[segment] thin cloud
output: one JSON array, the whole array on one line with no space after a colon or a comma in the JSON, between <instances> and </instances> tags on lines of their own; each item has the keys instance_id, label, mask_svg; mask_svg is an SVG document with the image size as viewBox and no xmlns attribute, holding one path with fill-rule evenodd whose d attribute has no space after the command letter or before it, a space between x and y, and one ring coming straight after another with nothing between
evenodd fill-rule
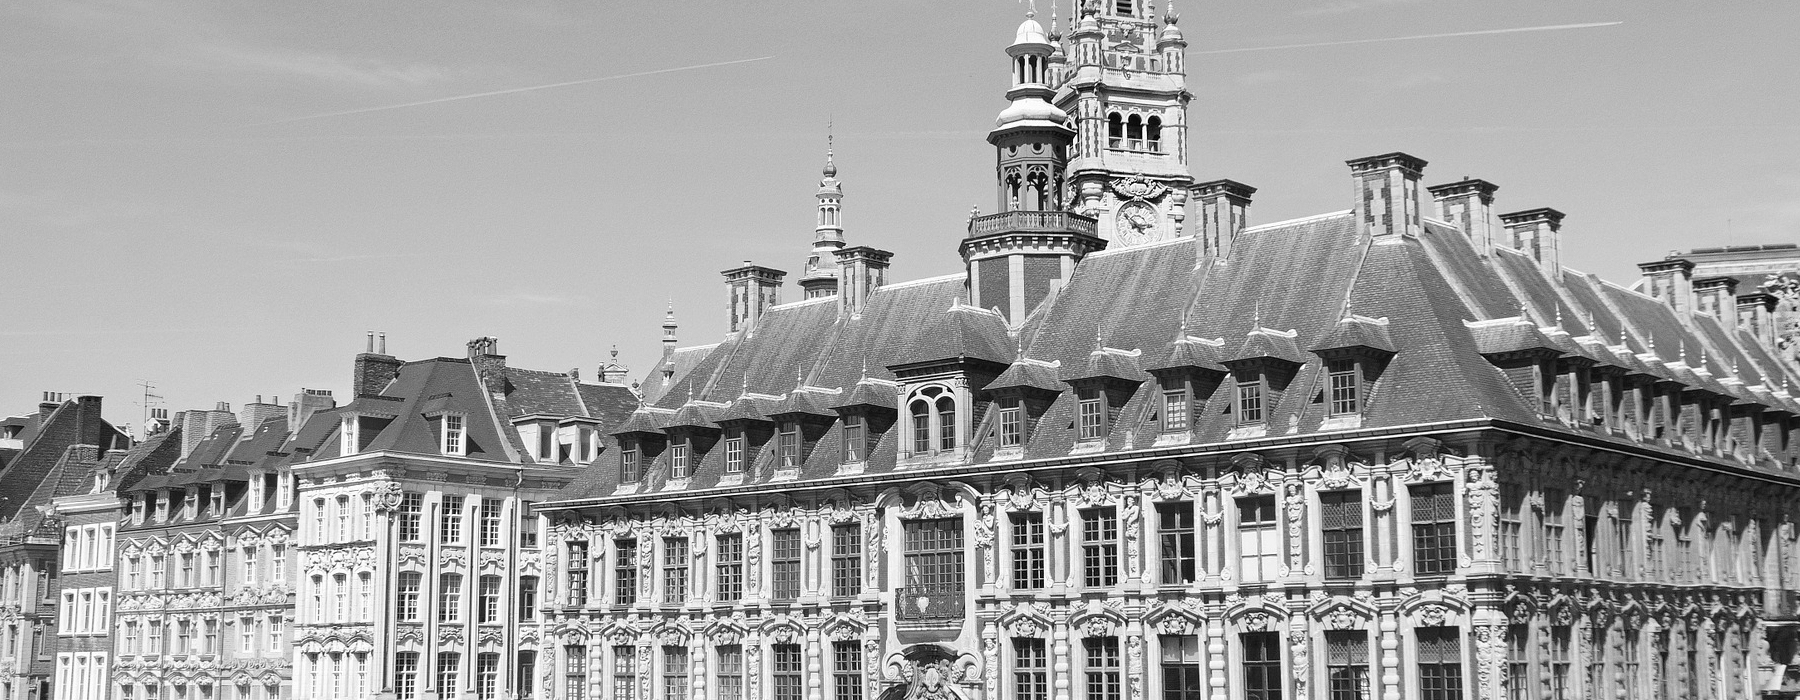
<instances>
[{"instance_id":1,"label":"thin cloud","mask_svg":"<svg viewBox=\"0 0 1800 700\"><path fill-rule=\"evenodd\" d=\"M420 63L398 65L378 60L330 54L259 48L244 45L221 43L198 43L182 47L166 59L167 63L192 68L295 77L330 83L349 84L372 87L416 86L442 82L453 78L452 71L438 66Z\"/></svg>"},{"instance_id":2,"label":"thin cloud","mask_svg":"<svg viewBox=\"0 0 1800 700\"><path fill-rule=\"evenodd\" d=\"M249 126L268 126L333 117L354 115L393 110L495 96L602 82L630 78L754 62L772 59L775 55L761 57L717 62L561 82L454 96L389 105L300 116L254 124Z\"/></svg>"},{"instance_id":3,"label":"thin cloud","mask_svg":"<svg viewBox=\"0 0 1800 700\"><path fill-rule=\"evenodd\" d=\"M1315 16L1344 14L1379 7L1417 3L1420 0L1338 0L1333 2L1326 2L1313 7L1299 10L1293 13L1298 16Z\"/></svg>"},{"instance_id":4,"label":"thin cloud","mask_svg":"<svg viewBox=\"0 0 1800 700\"><path fill-rule=\"evenodd\" d=\"M1623 21L1553 25L1459 32L1352 40L1224 49L1190 52L1195 55L1204 55L1294 49L1323 47L1444 38L1491 35L1604 27L1622 25Z\"/></svg>"}]
</instances>

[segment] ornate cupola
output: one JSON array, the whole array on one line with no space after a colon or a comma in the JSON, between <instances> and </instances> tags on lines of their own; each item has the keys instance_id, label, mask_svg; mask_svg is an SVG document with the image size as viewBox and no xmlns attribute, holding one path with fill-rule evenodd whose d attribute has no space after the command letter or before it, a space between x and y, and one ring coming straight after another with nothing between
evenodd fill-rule
<instances>
[{"instance_id":1,"label":"ornate cupola","mask_svg":"<svg viewBox=\"0 0 1800 700\"><path fill-rule=\"evenodd\" d=\"M1068 147L1075 136L1067 114L1047 101L1055 93L1046 83L1053 46L1039 24L1028 15L1007 52L1013 63L1013 84L1007 95L1011 104L1000 113L987 140L996 147L999 214L971 217L968 235L959 249L967 265L971 306L1000 312L1010 326L1017 327L1041 301L1059 287L1084 255L1106 246L1097 236L1094 219L1064 211L1063 192Z\"/></svg>"},{"instance_id":2,"label":"ornate cupola","mask_svg":"<svg viewBox=\"0 0 1800 700\"><path fill-rule=\"evenodd\" d=\"M816 194L818 210L813 247L799 283L803 290L803 296L808 299L831 296L837 293L839 285L839 267L836 252L845 246L840 214L843 193L834 162L831 138L828 134L827 156L819 189Z\"/></svg>"}]
</instances>

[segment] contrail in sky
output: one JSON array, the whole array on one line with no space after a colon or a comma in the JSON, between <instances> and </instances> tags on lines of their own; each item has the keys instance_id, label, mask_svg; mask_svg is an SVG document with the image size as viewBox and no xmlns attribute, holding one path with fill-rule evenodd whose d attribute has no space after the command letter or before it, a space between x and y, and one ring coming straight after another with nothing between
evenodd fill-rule
<instances>
[{"instance_id":1,"label":"contrail in sky","mask_svg":"<svg viewBox=\"0 0 1800 700\"><path fill-rule=\"evenodd\" d=\"M645 76L685 71L768 60L776 56L770 56L726 61L600 77L446 97L406 103L308 115L252 124L249 126L268 126L323 118L361 114L516 93L564 87Z\"/></svg>"},{"instance_id":2,"label":"contrail in sky","mask_svg":"<svg viewBox=\"0 0 1800 700\"><path fill-rule=\"evenodd\" d=\"M1413 40L1516 33L1602 27L1620 25L1623 21L1525 27L1409 36L1283 45L1210 50L1189 52L1193 54L1217 54L1348 45Z\"/></svg>"}]
</instances>

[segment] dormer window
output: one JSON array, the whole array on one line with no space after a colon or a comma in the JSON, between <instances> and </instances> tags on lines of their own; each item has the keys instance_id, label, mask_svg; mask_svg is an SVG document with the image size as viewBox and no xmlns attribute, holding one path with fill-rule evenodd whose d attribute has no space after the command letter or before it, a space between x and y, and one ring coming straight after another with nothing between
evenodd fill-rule
<instances>
[{"instance_id":1,"label":"dormer window","mask_svg":"<svg viewBox=\"0 0 1800 700\"><path fill-rule=\"evenodd\" d=\"M912 451L916 454L928 454L953 450L958 446L956 400L948 390L940 386L928 386L916 392L908 404L912 425Z\"/></svg>"},{"instance_id":2,"label":"dormer window","mask_svg":"<svg viewBox=\"0 0 1800 700\"><path fill-rule=\"evenodd\" d=\"M466 454L465 417L462 414L449 413L443 416L442 421L441 450L444 455L462 456Z\"/></svg>"},{"instance_id":3,"label":"dormer window","mask_svg":"<svg viewBox=\"0 0 1800 700\"><path fill-rule=\"evenodd\" d=\"M1360 412L1360 383L1357 370L1357 362L1349 357L1327 360L1326 367L1328 380L1329 402L1328 407L1330 416L1350 415Z\"/></svg>"},{"instance_id":4,"label":"dormer window","mask_svg":"<svg viewBox=\"0 0 1800 700\"><path fill-rule=\"evenodd\" d=\"M627 445L620 453L620 475L619 479L621 483L635 483L639 481L641 475L639 461L640 453L636 445Z\"/></svg>"},{"instance_id":5,"label":"dormer window","mask_svg":"<svg viewBox=\"0 0 1800 700\"><path fill-rule=\"evenodd\" d=\"M725 464L724 469L725 474L740 474L744 472L746 450L745 446L746 438L742 431L733 430L727 433L724 443Z\"/></svg>"},{"instance_id":6,"label":"dormer window","mask_svg":"<svg viewBox=\"0 0 1800 700\"><path fill-rule=\"evenodd\" d=\"M999 411L999 447L1016 447L1022 445L1024 428L1024 413L1021 400L1017 398L1001 399Z\"/></svg>"},{"instance_id":7,"label":"dormer window","mask_svg":"<svg viewBox=\"0 0 1800 700\"><path fill-rule=\"evenodd\" d=\"M780 468L797 468L801 460L801 439L799 423L790 421L781 423L778 434L777 451L778 461Z\"/></svg>"},{"instance_id":8,"label":"dormer window","mask_svg":"<svg viewBox=\"0 0 1800 700\"><path fill-rule=\"evenodd\" d=\"M1190 401L1185 381L1181 386L1165 389L1162 393L1161 429L1163 433L1182 432L1188 430Z\"/></svg>"},{"instance_id":9,"label":"dormer window","mask_svg":"<svg viewBox=\"0 0 1800 700\"><path fill-rule=\"evenodd\" d=\"M1098 389L1089 388L1078 392L1078 439L1083 440L1095 440L1102 439L1107 435L1106 422L1106 407Z\"/></svg>"},{"instance_id":10,"label":"dormer window","mask_svg":"<svg viewBox=\"0 0 1800 700\"><path fill-rule=\"evenodd\" d=\"M197 516L199 499L197 490L191 489L183 489L183 518L187 520L192 520Z\"/></svg>"},{"instance_id":11,"label":"dormer window","mask_svg":"<svg viewBox=\"0 0 1800 700\"><path fill-rule=\"evenodd\" d=\"M867 431L866 418L858 414L846 414L842 420L843 427L844 447L843 462L852 463L867 461Z\"/></svg>"},{"instance_id":12,"label":"dormer window","mask_svg":"<svg viewBox=\"0 0 1800 700\"><path fill-rule=\"evenodd\" d=\"M1264 386L1261 373L1254 371L1239 372L1237 378L1236 399L1237 423L1241 425L1263 424L1264 420Z\"/></svg>"},{"instance_id":13,"label":"dormer window","mask_svg":"<svg viewBox=\"0 0 1800 700\"><path fill-rule=\"evenodd\" d=\"M356 454L359 450L360 443L359 434L359 417L353 414L343 416L340 433L340 453L344 455Z\"/></svg>"},{"instance_id":14,"label":"dormer window","mask_svg":"<svg viewBox=\"0 0 1800 700\"><path fill-rule=\"evenodd\" d=\"M689 460L690 446L685 440L671 445L670 452L670 480L685 479L689 477L690 469Z\"/></svg>"}]
</instances>

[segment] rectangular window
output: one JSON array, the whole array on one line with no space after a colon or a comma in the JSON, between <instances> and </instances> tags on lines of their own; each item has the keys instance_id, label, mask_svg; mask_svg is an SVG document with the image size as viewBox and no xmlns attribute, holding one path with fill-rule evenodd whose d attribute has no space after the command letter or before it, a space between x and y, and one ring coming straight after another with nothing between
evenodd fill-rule
<instances>
[{"instance_id":1,"label":"rectangular window","mask_svg":"<svg viewBox=\"0 0 1800 700\"><path fill-rule=\"evenodd\" d=\"M671 537L663 539L663 602L679 604L687 599L689 587L689 540L684 537Z\"/></svg>"},{"instance_id":2,"label":"rectangular window","mask_svg":"<svg viewBox=\"0 0 1800 700\"><path fill-rule=\"evenodd\" d=\"M1360 411L1359 396L1359 384L1355 361L1351 359L1333 359L1326 362L1329 396L1329 415L1335 416L1356 414Z\"/></svg>"},{"instance_id":3,"label":"rectangular window","mask_svg":"<svg viewBox=\"0 0 1800 700\"><path fill-rule=\"evenodd\" d=\"M501 537L503 500L484 497L480 502L479 513L479 544L483 546L496 547L501 546L503 541Z\"/></svg>"},{"instance_id":4,"label":"rectangular window","mask_svg":"<svg viewBox=\"0 0 1800 700\"><path fill-rule=\"evenodd\" d=\"M537 619L538 597L538 590L539 578L535 576L521 576L519 580L519 592L517 616L522 621L532 621Z\"/></svg>"},{"instance_id":5,"label":"rectangular window","mask_svg":"<svg viewBox=\"0 0 1800 700\"><path fill-rule=\"evenodd\" d=\"M1462 663L1460 648L1460 630L1453 627L1424 627L1415 629L1418 661L1419 691L1419 700L1461 700L1463 696Z\"/></svg>"},{"instance_id":6,"label":"rectangular window","mask_svg":"<svg viewBox=\"0 0 1800 700\"><path fill-rule=\"evenodd\" d=\"M1641 668L1640 663L1641 655L1640 636L1641 632L1637 629L1626 628L1623 632L1621 655L1621 673L1624 689L1623 697L1634 700L1638 697L1641 687L1640 678Z\"/></svg>"},{"instance_id":7,"label":"rectangular window","mask_svg":"<svg viewBox=\"0 0 1800 700\"><path fill-rule=\"evenodd\" d=\"M1081 510L1084 585L1090 588L1115 586L1118 582L1119 549L1118 544L1119 537L1118 524L1115 509L1109 507Z\"/></svg>"},{"instance_id":8,"label":"rectangular window","mask_svg":"<svg viewBox=\"0 0 1800 700\"><path fill-rule=\"evenodd\" d=\"M1546 488L1544 492L1544 507L1542 519L1543 525L1544 557L1549 573L1553 575L1563 574L1566 555L1564 547L1566 527L1564 516L1567 500L1562 490Z\"/></svg>"},{"instance_id":9,"label":"rectangular window","mask_svg":"<svg viewBox=\"0 0 1800 700\"><path fill-rule=\"evenodd\" d=\"M478 585L479 606L477 623L496 623L500 622L501 577L491 575L484 575L479 578Z\"/></svg>"},{"instance_id":10,"label":"rectangular window","mask_svg":"<svg viewBox=\"0 0 1800 700\"><path fill-rule=\"evenodd\" d=\"M1197 578L1197 557L1194 503L1185 502L1156 503L1161 564L1161 583L1165 585L1193 583Z\"/></svg>"},{"instance_id":11,"label":"rectangular window","mask_svg":"<svg viewBox=\"0 0 1800 700\"><path fill-rule=\"evenodd\" d=\"M864 681L862 669L863 665L862 649L857 641L832 641L832 700L862 700Z\"/></svg>"},{"instance_id":12,"label":"rectangular window","mask_svg":"<svg viewBox=\"0 0 1800 700\"><path fill-rule=\"evenodd\" d=\"M463 455L464 435L464 416L456 414L446 414L443 418L443 453L447 455Z\"/></svg>"},{"instance_id":13,"label":"rectangular window","mask_svg":"<svg viewBox=\"0 0 1800 700\"><path fill-rule=\"evenodd\" d=\"M744 664L742 647L738 645L725 645L717 647L717 667L716 672L717 700L744 700Z\"/></svg>"},{"instance_id":14,"label":"rectangular window","mask_svg":"<svg viewBox=\"0 0 1800 700\"><path fill-rule=\"evenodd\" d=\"M1105 437L1104 422L1105 409L1103 400L1097 393L1083 393L1078 405L1078 440L1097 440Z\"/></svg>"},{"instance_id":15,"label":"rectangular window","mask_svg":"<svg viewBox=\"0 0 1800 700\"><path fill-rule=\"evenodd\" d=\"M444 544L461 544L463 540L464 496L444 496L442 504L442 509L440 521L440 542Z\"/></svg>"},{"instance_id":16,"label":"rectangular window","mask_svg":"<svg viewBox=\"0 0 1800 700\"><path fill-rule=\"evenodd\" d=\"M928 520L903 521L904 548L907 596L930 597L935 605L956 606L945 610L961 610L964 592L964 534L960 517Z\"/></svg>"},{"instance_id":17,"label":"rectangular window","mask_svg":"<svg viewBox=\"0 0 1800 700\"><path fill-rule=\"evenodd\" d=\"M853 597L860 593L863 573L862 568L862 538L860 525L856 523L845 523L832 526L832 592L834 597Z\"/></svg>"},{"instance_id":18,"label":"rectangular window","mask_svg":"<svg viewBox=\"0 0 1800 700\"><path fill-rule=\"evenodd\" d=\"M1044 640L1035 638L1013 638L1014 656L1013 672L1014 689L1011 697L1020 700L1048 700L1049 694L1048 671L1049 667Z\"/></svg>"},{"instance_id":19,"label":"rectangular window","mask_svg":"<svg viewBox=\"0 0 1800 700\"><path fill-rule=\"evenodd\" d=\"M864 416L855 414L844 415L843 422L844 454L843 459L844 463L854 463L866 461L866 428Z\"/></svg>"},{"instance_id":20,"label":"rectangular window","mask_svg":"<svg viewBox=\"0 0 1800 700\"><path fill-rule=\"evenodd\" d=\"M1630 577L1632 545L1631 525L1633 521L1633 502L1626 500L1622 500L1617 503L1615 516L1612 522L1613 550L1616 554L1613 563L1613 570L1620 576ZM1760 562L1760 557L1753 557L1751 561Z\"/></svg>"},{"instance_id":21,"label":"rectangular window","mask_svg":"<svg viewBox=\"0 0 1800 700\"><path fill-rule=\"evenodd\" d=\"M1238 516L1240 571L1240 580L1246 582L1268 581L1276 578L1279 572L1280 550L1280 538L1276 523L1275 501L1273 496L1245 497L1237 500Z\"/></svg>"},{"instance_id":22,"label":"rectangular window","mask_svg":"<svg viewBox=\"0 0 1800 700\"><path fill-rule=\"evenodd\" d=\"M725 474L738 474L743 473L745 449L745 438L740 435L729 437L724 441L725 465Z\"/></svg>"},{"instance_id":23,"label":"rectangular window","mask_svg":"<svg viewBox=\"0 0 1800 700\"><path fill-rule=\"evenodd\" d=\"M584 541L570 541L566 543L568 554L567 568L568 580L568 604L572 606L583 606L587 604L589 588L589 564L588 543Z\"/></svg>"},{"instance_id":24,"label":"rectangular window","mask_svg":"<svg viewBox=\"0 0 1800 700\"><path fill-rule=\"evenodd\" d=\"M1511 573L1523 573L1523 496L1521 487L1514 483L1501 483L1500 488L1499 529L1499 552L1503 569Z\"/></svg>"},{"instance_id":25,"label":"rectangular window","mask_svg":"<svg viewBox=\"0 0 1800 700\"><path fill-rule=\"evenodd\" d=\"M800 450L800 436L798 423L786 422L781 424L781 428L777 438L777 454L780 468L798 468L801 459Z\"/></svg>"},{"instance_id":26,"label":"rectangular window","mask_svg":"<svg viewBox=\"0 0 1800 700\"><path fill-rule=\"evenodd\" d=\"M772 545L772 554L771 558L773 598L777 600L792 600L799 596L801 586L800 575L800 537L798 529L776 529L771 531Z\"/></svg>"},{"instance_id":27,"label":"rectangular window","mask_svg":"<svg viewBox=\"0 0 1800 700\"><path fill-rule=\"evenodd\" d=\"M1236 388L1238 413L1237 423L1241 425L1261 424L1264 420L1263 401L1263 385L1260 379L1260 375L1252 374L1238 379Z\"/></svg>"},{"instance_id":28,"label":"rectangular window","mask_svg":"<svg viewBox=\"0 0 1800 700\"><path fill-rule=\"evenodd\" d=\"M620 483L635 483L640 479L639 458L638 450L634 446L621 450L620 456Z\"/></svg>"},{"instance_id":29,"label":"rectangular window","mask_svg":"<svg viewBox=\"0 0 1800 700\"><path fill-rule=\"evenodd\" d=\"M637 541L633 539L614 539L614 603L620 605L636 604L638 587L638 562Z\"/></svg>"},{"instance_id":30,"label":"rectangular window","mask_svg":"<svg viewBox=\"0 0 1800 700\"><path fill-rule=\"evenodd\" d=\"M1453 572L1457 564L1456 545L1456 519L1453 486L1450 482L1409 486L1413 540L1414 572L1421 574L1445 574Z\"/></svg>"},{"instance_id":31,"label":"rectangular window","mask_svg":"<svg viewBox=\"0 0 1800 700\"><path fill-rule=\"evenodd\" d=\"M1090 700L1118 700L1122 699L1121 684L1121 664L1118 637L1087 637L1083 639L1086 698Z\"/></svg>"},{"instance_id":32,"label":"rectangular window","mask_svg":"<svg viewBox=\"0 0 1800 700\"><path fill-rule=\"evenodd\" d=\"M404 651L395 653L395 660L393 684L397 700L412 700L417 696L418 678L419 653Z\"/></svg>"},{"instance_id":33,"label":"rectangular window","mask_svg":"<svg viewBox=\"0 0 1800 700\"><path fill-rule=\"evenodd\" d=\"M404 493L398 510L397 527L399 539L404 542L418 542L422 540L423 494L410 492Z\"/></svg>"},{"instance_id":34,"label":"rectangular window","mask_svg":"<svg viewBox=\"0 0 1800 700\"><path fill-rule=\"evenodd\" d=\"M741 599L743 590L743 537L741 533L719 534L716 539L715 554L715 597L719 602L733 602Z\"/></svg>"},{"instance_id":35,"label":"rectangular window","mask_svg":"<svg viewBox=\"0 0 1800 700\"><path fill-rule=\"evenodd\" d=\"M1570 676L1572 664L1571 647L1571 626L1559 625L1550 627L1549 654L1549 696L1549 700L1568 700L1574 696L1570 683ZM1699 668L1690 666L1689 676L1700 676Z\"/></svg>"},{"instance_id":36,"label":"rectangular window","mask_svg":"<svg viewBox=\"0 0 1800 700\"><path fill-rule=\"evenodd\" d=\"M1017 399L1008 399L1003 401L999 413L999 447L1013 447L1021 445L1023 440L1023 409Z\"/></svg>"},{"instance_id":37,"label":"rectangular window","mask_svg":"<svg viewBox=\"0 0 1800 700\"><path fill-rule=\"evenodd\" d=\"M1158 639L1160 650L1160 667L1163 683L1163 700L1206 700L1207 688L1203 674L1203 663L1198 635L1160 635Z\"/></svg>"},{"instance_id":38,"label":"rectangular window","mask_svg":"<svg viewBox=\"0 0 1800 700\"><path fill-rule=\"evenodd\" d=\"M460 663L460 653L452 652L439 652L437 658L436 681L441 693L453 693L459 690L458 679Z\"/></svg>"},{"instance_id":39,"label":"rectangular window","mask_svg":"<svg viewBox=\"0 0 1800 700\"><path fill-rule=\"evenodd\" d=\"M663 660L663 699L668 700L682 700L687 698L689 690L689 675L691 670L689 666L688 648L679 646L664 646L662 650Z\"/></svg>"},{"instance_id":40,"label":"rectangular window","mask_svg":"<svg viewBox=\"0 0 1800 700\"><path fill-rule=\"evenodd\" d=\"M680 441L670 446L670 471L669 478L674 480L685 479L689 477L689 444L685 441Z\"/></svg>"},{"instance_id":41,"label":"rectangular window","mask_svg":"<svg viewBox=\"0 0 1800 700\"><path fill-rule=\"evenodd\" d=\"M399 620L403 622L416 622L420 620L420 602L422 578L422 574L415 572L401 572L398 577L396 606Z\"/></svg>"},{"instance_id":42,"label":"rectangular window","mask_svg":"<svg viewBox=\"0 0 1800 700\"><path fill-rule=\"evenodd\" d=\"M804 687L802 679L803 664L801 648L798 644L771 644L773 695L774 700L802 700Z\"/></svg>"},{"instance_id":43,"label":"rectangular window","mask_svg":"<svg viewBox=\"0 0 1800 700\"><path fill-rule=\"evenodd\" d=\"M1281 669L1281 645L1278 633L1268 632L1253 632L1240 635L1243 651L1242 670L1246 698L1280 700L1286 681Z\"/></svg>"},{"instance_id":44,"label":"rectangular window","mask_svg":"<svg viewBox=\"0 0 1800 700\"><path fill-rule=\"evenodd\" d=\"M447 573L440 576L439 604L438 617L439 622L456 622L461 621L460 606L463 578L460 574Z\"/></svg>"},{"instance_id":45,"label":"rectangular window","mask_svg":"<svg viewBox=\"0 0 1800 700\"><path fill-rule=\"evenodd\" d=\"M1189 400L1186 388L1166 389L1162 394L1162 430L1166 433L1182 432L1188 430L1189 420Z\"/></svg>"},{"instance_id":46,"label":"rectangular window","mask_svg":"<svg viewBox=\"0 0 1800 700\"><path fill-rule=\"evenodd\" d=\"M1012 575L1012 587L1016 590L1035 590L1044 588L1046 584L1046 534L1042 514L1035 512L1019 512L1010 514Z\"/></svg>"},{"instance_id":47,"label":"rectangular window","mask_svg":"<svg viewBox=\"0 0 1800 700\"><path fill-rule=\"evenodd\" d=\"M493 700L497 697L498 683L499 653L481 653L477 655L476 672L476 692L478 700Z\"/></svg>"},{"instance_id":48,"label":"rectangular window","mask_svg":"<svg viewBox=\"0 0 1800 700\"><path fill-rule=\"evenodd\" d=\"M1360 578L1364 572L1363 508L1360 490L1321 493L1321 520L1325 561L1325 574L1327 578L1349 579Z\"/></svg>"},{"instance_id":49,"label":"rectangular window","mask_svg":"<svg viewBox=\"0 0 1800 700\"><path fill-rule=\"evenodd\" d=\"M1507 656L1506 678L1507 700L1536 700L1537 695L1529 683L1529 674L1531 667L1528 640L1529 626L1524 624L1510 624L1506 632Z\"/></svg>"},{"instance_id":50,"label":"rectangular window","mask_svg":"<svg viewBox=\"0 0 1800 700\"><path fill-rule=\"evenodd\" d=\"M582 645L564 645L562 649L564 666L563 698L570 700L585 700L588 696L587 661L587 648Z\"/></svg>"},{"instance_id":51,"label":"rectangular window","mask_svg":"<svg viewBox=\"0 0 1800 700\"><path fill-rule=\"evenodd\" d=\"M1367 633L1359 630L1327 631L1325 635L1327 658L1327 700L1372 700L1370 681L1370 664Z\"/></svg>"},{"instance_id":52,"label":"rectangular window","mask_svg":"<svg viewBox=\"0 0 1800 700\"><path fill-rule=\"evenodd\" d=\"M268 621L269 643L269 648L275 650L285 650L287 641L284 632L284 618L280 615L271 615Z\"/></svg>"}]
</instances>

